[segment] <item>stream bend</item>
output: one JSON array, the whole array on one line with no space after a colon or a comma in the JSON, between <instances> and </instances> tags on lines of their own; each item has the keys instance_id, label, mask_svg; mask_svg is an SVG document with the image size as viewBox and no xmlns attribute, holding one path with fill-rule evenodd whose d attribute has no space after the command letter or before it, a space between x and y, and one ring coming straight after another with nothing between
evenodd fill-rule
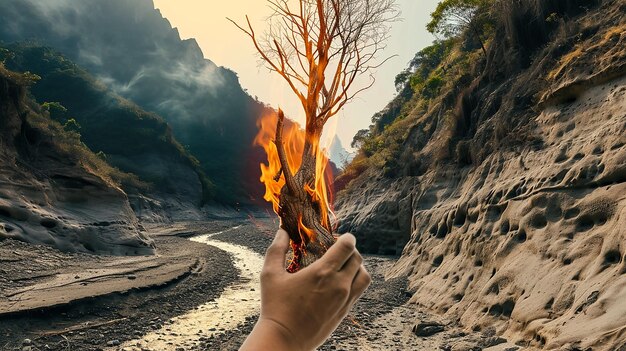
<instances>
[{"instance_id":1,"label":"stream bend","mask_svg":"<svg viewBox=\"0 0 626 351\"><path fill-rule=\"evenodd\" d=\"M246 317L258 314L260 310L260 274L263 264L263 257L257 253L245 247L213 239L215 235L221 232L192 237L190 240L216 247L227 252L232 255L234 265L240 272L238 280L228 286L219 297L165 323L161 328L150 333L139 339L129 341L115 349L139 351L158 350L175 350L188 349L195 345L202 339L233 329L245 321Z\"/></svg>"}]
</instances>

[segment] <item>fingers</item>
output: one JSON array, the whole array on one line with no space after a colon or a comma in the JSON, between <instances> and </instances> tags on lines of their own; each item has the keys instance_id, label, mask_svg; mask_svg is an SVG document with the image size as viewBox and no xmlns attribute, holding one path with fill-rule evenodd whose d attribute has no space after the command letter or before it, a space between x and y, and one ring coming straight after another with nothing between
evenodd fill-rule
<instances>
[{"instance_id":1,"label":"fingers","mask_svg":"<svg viewBox=\"0 0 626 351\"><path fill-rule=\"evenodd\" d=\"M341 274L344 274L349 281L349 283L353 283L352 282L359 270L363 262L363 259L359 252L355 249L351 256L345 264L340 271Z\"/></svg>"},{"instance_id":2,"label":"fingers","mask_svg":"<svg viewBox=\"0 0 626 351\"><path fill-rule=\"evenodd\" d=\"M348 298L348 302L345 307L346 314L351 308L354 304L370 285L372 279L370 275L362 264L358 270L352 281L352 285L350 288L350 295Z\"/></svg>"},{"instance_id":3,"label":"fingers","mask_svg":"<svg viewBox=\"0 0 626 351\"><path fill-rule=\"evenodd\" d=\"M349 298L347 300L346 304L340 309L339 316L340 318L344 318L349 312L353 306L356 302L362 295L369 286L371 282L371 277L364 267L361 264L352 282Z\"/></svg>"},{"instance_id":4,"label":"fingers","mask_svg":"<svg viewBox=\"0 0 626 351\"><path fill-rule=\"evenodd\" d=\"M277 271L279 270L284 271L285 261L287 252L289 248L290 239L286 231L279 229L276 234L272 243L267 250L265 259L264 268L271 271Z\"/></svg>"},{"instance_id":5,"label":"fingers","mask_svg":"<svg viewBox=\"0 0 626 351\"><path fill-rule=\"evenodd\" d=\"M371 276L367 271L364 266L360 265L359 269L356 274L352 282L350 297L350 301L353 303L364 293L371 283Z\"/></svg>"},{"instance_id":6,"label":"fingers","mask_svg":"<svg viewBox=\"0 0 626 351\"><path fill-rule=\"evenodd\" d=\"M320 263L324 264L332 268L333 270L338 271L342 269L342 268L355 252L356 238L351 234L345 234L341 236L336 242L326 253L320 260Z\"/></svg>"}]
</instances>

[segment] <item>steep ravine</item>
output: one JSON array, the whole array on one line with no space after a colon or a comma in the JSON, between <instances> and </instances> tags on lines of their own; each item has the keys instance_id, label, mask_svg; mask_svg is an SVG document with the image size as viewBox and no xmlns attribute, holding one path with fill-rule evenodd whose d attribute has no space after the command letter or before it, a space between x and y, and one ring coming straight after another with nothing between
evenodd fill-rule
<instances>
[{"instance_id":1,"label":"steep ravine","mask_svg":"<svg viewBox=\"0 0 626 351\"><path fill-rule=\"evenodd\" d=\"M599 1L598 5L581 14L572 15L563 25L577 28L572 37L578 36L574 45L561 47L557 56L550 48L559 46L557 39L536 52L530 65L507 78L482 76L470 89L476 102L464 110L474 130L465 141L470 145L470 162L458 162L458 154L436 162L428 159L419 175L390 177L373 168L367 169L339 194L337 213L341 221L341 230L356 233L364 250L379 253L402 253L399 262L388 272L388 277L408 276L413 303L460 322L465 328L477 331L496 328L498 334L521 346L542 349L581 350L621 350L626 344L626 173L626 28L623 14L624 4L617 1ZM422 157L439 145L446 135L438 128L423 144L404 141L405 153ZM491 44L492 60L506 41L502 39ZM496 143L492 137L502 126L511 128ZM494 97L502 98L498 108L486 111ZM454 103L446 107L454 111Z\"/></svg>"},{"instance_id":2,"label":"steep ravine","mask_svg":"<svg viewBox=\"0 0 626 351\"><path fill-rule=\"evenodd\" d=\"M195 39L181 39L179 32L159 11L152 0L86 0L78 2L25 0L0 2L0 41L7 43L26 42L50 47L85 69L115 93L133 102L146 111L158 114L172 127L171 134L198 160L203 171L215 185L216 199L223 203L262 203L263 188L258 181L260 174L258 164L265 160L261 149L253 148L252 142L257 132L256 121L260 115L269 111L263 104L252 97L241 87L236 73L207 59ZM127 160L132 165L136 160Z\"/></svg>"},{"instance_id":3,"label":"steep ravine","mask_svg":"<svg viewBox=\"0 0 626 351\"><path fill-rule=\"evenodd\" d=\"M23 76L7 71L0 64L0 157L0 239L12 238L31 243L51 245L63 251L121 255L144 255L153 253L152 242L141 234L137 220L130 206L126 195L111 178L109 172L114 171L69 134L65 133L60 126L44 116L40 106L28 98Z\"/></svg>"}]
</instances>

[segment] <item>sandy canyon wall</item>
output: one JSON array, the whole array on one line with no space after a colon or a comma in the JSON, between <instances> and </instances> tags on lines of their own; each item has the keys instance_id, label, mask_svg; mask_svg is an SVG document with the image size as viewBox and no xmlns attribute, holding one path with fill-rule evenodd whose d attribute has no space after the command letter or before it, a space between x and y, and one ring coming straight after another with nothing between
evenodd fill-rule
<instances>
[{"instance_id":1,"label":"sandy canyon wall","mask_svg":"<svg viewBox=\"0 0 626 351\"><path fill-rule=\"evenodd\" d=\"M555 57L549 47L539 52L527 69L499 83L479 83L474 91L479 98L472 113L479 116L475 134L469 138L471 165L448 161L429 164L420 175L390 178L371 168L351 183L339 196L337 212L341 221L340 231L351 231L357 234L365 251L390 254L401 253L401 258L388 276L408 275L413 296L411 302L432 309L474 330L494 329L519 345L547 349L586 349L618 350L626 344L626 35L625 5L617 1L605 1L571 20L582 34L579 41ZM425 155L439 145L443 134L436 132L425 143L418 146L408 138L404 145L408 153ZM487 136L506 125L514 125L499 146ZM489 113L485 111L495 97L501 100ZM520 144L520 133L530 137ZM518 102L529 101L527 108Z\"/></svg>"}]
</instances>

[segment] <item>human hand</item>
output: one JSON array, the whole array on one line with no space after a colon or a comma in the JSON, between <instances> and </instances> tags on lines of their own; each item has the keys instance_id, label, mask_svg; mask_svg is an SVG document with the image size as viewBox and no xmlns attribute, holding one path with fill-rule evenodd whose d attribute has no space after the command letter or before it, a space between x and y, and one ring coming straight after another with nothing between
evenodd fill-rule
<instances>
[{"instance_id":1,"label":"human hand","mask_svg":"<svg viewBox=\"0 0 626 351\"><path fill-rule=\"evenodd\" d=\"M369 285L372 278L362 265L363 259L355 247L356 239L352 234L342 235L323 257L309 266L296 273L288 273L285 269L285 256L289 248L289 235L282 229L277 232L272 245L268 248L264 265L261 275L261 314L258 322L240 350L244 351L283 350L297 350L306 351L313 350L322 344L337 327Z\"/></svg>"}]
</instances>

